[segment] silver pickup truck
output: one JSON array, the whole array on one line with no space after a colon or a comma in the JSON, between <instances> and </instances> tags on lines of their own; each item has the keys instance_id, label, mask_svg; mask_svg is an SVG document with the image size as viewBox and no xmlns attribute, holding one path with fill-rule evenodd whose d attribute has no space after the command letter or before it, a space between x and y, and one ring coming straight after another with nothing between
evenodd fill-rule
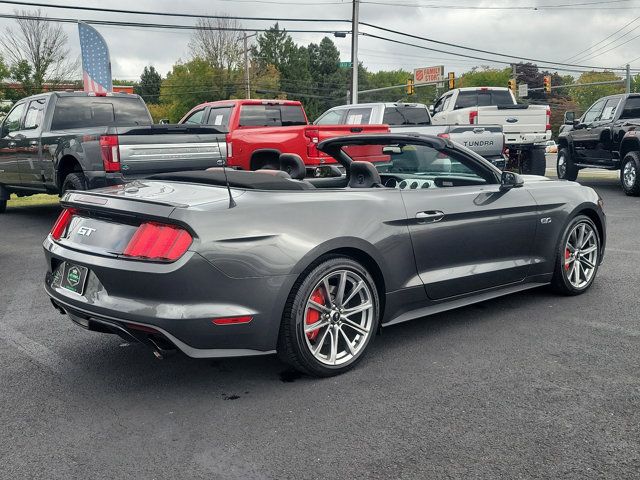
<instances>
[{"instance_id":1,"label":"silver pickup truck","mask_svg":"<svg viewBox=\"0 0 640 480\"><path fill-rule=\"evenodd\" d=\"M142 99L138 95L122 94L93 95L83 92L52 92L37 95L18 101L0 125L0 214L6 207L6 202L12 192L22 196L38 193L64 193L67 189L83 190L121 183L153 174L181 170L200 170L219 165L220 160L226 158L226 136L212 127L181 125L155 125Z\"/></svg>"},{"instance_id":2,"label":"silver pickup truck","mask_svg":"<svg viewBox=\"0 0 640 480\"><path fill-rule=\"evenodd\" d=\"M504 147L504 139L502 125L433 125L428 107L424 104L412 103L366 103L362 104L337 106L328 110L313 123L319 125L342 124L388 124L392 133L415 133L440 136L462 145L479 154L500 168L504 168L506 159L503 153Z\"/></svg>"}]
</instances>

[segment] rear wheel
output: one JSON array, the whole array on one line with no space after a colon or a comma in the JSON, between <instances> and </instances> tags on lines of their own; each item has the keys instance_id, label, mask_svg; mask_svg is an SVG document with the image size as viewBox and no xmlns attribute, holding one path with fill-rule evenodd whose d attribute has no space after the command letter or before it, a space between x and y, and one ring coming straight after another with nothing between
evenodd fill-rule
<instances>
[{"instance_id":1,"label":"rear wheel","mask_svg":"<svg viewBox=\"0 0 640 480\"><path fill-rule=\"evenodd\" d=\"M567 148L562 148L558 151L557 158L557 178L572 181L576 181L578 174L578 169L575 165Z\"/></svg>"},{"instance_id":2,"label":"rear wheel","mask_svg":"<svg viewBox=\"0 0 640 480\"><path fill-rule=\"evenodd\" d=\"M640 196L640 153L634 151L626 154L621 165L620 176L621 185L625 194L629 196Z\"/></svg>"},{"instance_id":3,"label":"rear wheel","mask_svg":"<svg viewBox=\"0 0 640 480\"><path fill-rule=\"evenodd\" d=\"M62 194L69 190L87 190L87 185L86 178L82 172L74 172L67 175L63 183L62 188Z\"/></svg>"},{"instance_id":4,"label":"rear wheel","mask_svg":"<svg viewBox=\"0 0 640 480\"><path fill-rule=\"evenodd\" d=\"M375 284L370 274L361 264L350 258L339 256L330 256L310 268L301 278L294 288L287 302L281 326L278 350L280 357L296 369L315 376L326 377L341 374L354 366L363 356L377 328L379 320L379 299Z\"/></svg>"},{"instance_id":5,"label":"rear wheel","mask_svg":"<svg viewBox=\"0 0 640 480\"><path fill-rule=\"evenodd\" d=\"M545 148L533 148L529 153L529 171L524 173L529 173L534 175L545 176L546 166Z\"/></svg>"},{"instance_id":6,"label":"rear wheel","mask_svg":"<svg viewBox=\"0 0 640 480\"><path fill-rule=\"evenodd\" d=\"M6 211L7 201L8 200L0 200L0 213L4 213Z\"/></svg>"},{"instance_id":7,"label":"rear wheel","mask_svg":"<svg viewBox=\"0 0 640 480\"><path fill-rule=\"evenodd\" d=\"M566 295L577 295L585 292L591 285L596 276L600 259L600 240L597 228L591 219L584 215L577 215L568 225L565 230L558 246L555 269L551 285L556 292Z\"/></svg>"}]
</instances>

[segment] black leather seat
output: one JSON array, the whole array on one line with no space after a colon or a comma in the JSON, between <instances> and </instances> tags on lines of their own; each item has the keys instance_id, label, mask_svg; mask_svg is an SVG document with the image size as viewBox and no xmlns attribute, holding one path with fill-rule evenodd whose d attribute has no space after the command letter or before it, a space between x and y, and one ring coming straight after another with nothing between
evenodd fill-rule
<instances>
[{"instance_id":1,"label":"black leather seat","mask_svg":"<svg viewBox=\"0 0 640 480\"><path fill-rule=\"evenodd\" d=\"M280 170L288 173L291 178L297 180L304 180L306 176L306 167L303 160L299 155L290 153L282 153L279 157Z\"/></svg>"},{"instance_id":2,"label":"black leather seat","mask_svg":"<svg viewBox=\"0 0 640 480\"><path fill-rule=\"evenodd\" d=\"M382 187L381 178L378 171L372 163L365 161L353 161L349 167L349 181L348 186L351 188L363 188Z\"/></svg>"}]
</instances>

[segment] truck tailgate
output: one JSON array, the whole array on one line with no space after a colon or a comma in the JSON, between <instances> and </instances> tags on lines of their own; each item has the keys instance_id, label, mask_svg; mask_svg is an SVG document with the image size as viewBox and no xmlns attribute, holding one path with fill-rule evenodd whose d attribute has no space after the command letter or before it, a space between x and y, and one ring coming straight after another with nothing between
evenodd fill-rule
<instances>
[{"instance_id":1,"label":"truck tailgate","mask_svg":"<svg viewBox=\"0 0 640 480\"><path fill-rule=\"evenodd\" d=\"M499 125L470 125L466 126L451 126L449 132L450 140L468 148L484 157L491 157L500 156L503 151L504 143L503 128Z\"/></svg>"},{"instance_id":2,"label":"truck tailgate","mask_svg":"<svg viewBox=\"0 0 640 480\"><path fill-rule=\"evenodd\" d=\"M542 105L514 105L512 106L494 106L478 107L478 118L477 123L482 125L491 124L495 124L502 125L505 136L509 137L509 134L546 133L547 117L547 107Z\"/></svg>"},{"instance_id":3,"label":"truck tailgate","mask_svg":"<svg viewBox=\"0 0 640 480\"><path fill-rule=\"evenodd\" d=\"M226 158L226 144L225 135L212 128L168 125L156 125L149 127L139 127L124 129L118 129L117 133L122 174L126 177L139 177L151 174L187 170L201 170L220 165L220 161Z\"/></svg>"}]
</instances>

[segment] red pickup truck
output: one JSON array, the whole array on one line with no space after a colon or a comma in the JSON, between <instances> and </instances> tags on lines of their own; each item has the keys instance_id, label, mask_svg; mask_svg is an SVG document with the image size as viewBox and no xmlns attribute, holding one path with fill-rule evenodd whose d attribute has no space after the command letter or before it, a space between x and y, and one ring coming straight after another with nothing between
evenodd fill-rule
<instances>
[{"instance_id":1,"label":"red pickup truck","mask_svg":"<svg viewBox=\"0 0 640 480\"><path fill-rule=\"evenodd\" d=\"M301 157L309 170L316 171L317 167L336 163L334 159L316 149L316 145L322 140L338 136L360 133L387 133L390 129L385 125L310 125L301 103L297 101L281 100L225 100L201 104L195 107L182 118L179 123L212 126L226 133L227 149L227 164L232 167L248 170L256 170L261 168L278 167L280 153L295 153ZM371 161L381 161L379 152L372 151L369 156L364 152L359 152L359 158L368 156Z\"/></svg>"}]
</instances>

